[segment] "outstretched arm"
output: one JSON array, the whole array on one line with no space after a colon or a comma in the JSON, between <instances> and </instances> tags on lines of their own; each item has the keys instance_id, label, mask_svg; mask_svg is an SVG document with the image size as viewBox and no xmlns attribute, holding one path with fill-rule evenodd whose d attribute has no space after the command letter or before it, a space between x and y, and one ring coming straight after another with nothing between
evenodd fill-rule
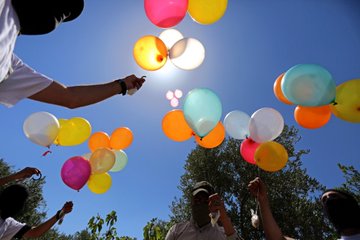
<instances>
[{"instance_id":1,"label":"outstretched arm","mask_svg":"<svg viewBox=\"0 0 360 240\"><path fill-rule=\"evenodd\" d=\"M7 184L9 182L18 180L22 180L30 177L35 174L37 175L41 174L40 170L36 168L28 167L27 167L16 173L12 174L11 175L0 178L0 186Z\"/></svg>"},{"instance_id":2,"label":"outstretched arm","mask_svg":"<svg viewBox=\"0 0 360 240\"><path fill-rule=\"evenodd\" d=\"M37 93L29 97L30 99L74 109L72 108L76 108L91 105L102 101L120 93L124 90L122 86L118 81L114 81L102 84L87 85L66 87L60 83L54 81L48 87ZM140 89L145 81L144 77L139 78L134 75L131 75L124 78L123 80L128 90L135 88Z\"/></svg>"},{"instance_id":3,"label":"outstretched arm","mask_svg":"<svg viewBox=\"0 0 360 240\"><path fill-rule=\"evenodd\" d=\"M49 230L57 221L63 217L61 214L61 212L64 214L70 213L71 212L73 207L73 203L70 201L71 202L66 202L61 210L59 211L52 217L43 223L37 226L32 228L23 235L26 238L36 238L41 236Z\"/></svg>"}]
</instances>

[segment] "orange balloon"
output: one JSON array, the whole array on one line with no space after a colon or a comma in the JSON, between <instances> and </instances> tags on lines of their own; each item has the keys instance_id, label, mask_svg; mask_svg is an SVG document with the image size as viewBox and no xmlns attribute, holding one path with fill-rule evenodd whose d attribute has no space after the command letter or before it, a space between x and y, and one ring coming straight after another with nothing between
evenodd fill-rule
<instances>
[{"instance_id":1,"label":"orange balloon","mask_svg":"<svg viewBox=\"0 0 360 240\"><path fill-rule=\"evenodd\" d=\"M97 149L100 148L110 148L110 139L107 133L103 132L95 132L95 133L91 135L89 139L88 144L89 149L93 152Z\"/></svg>"},{"instance_id":2,"label":"orange balloon","mask_svg":"<svg viewBox=\"0 0 360 240\"><path fill-rule=\"evenodd\" d=\"M304 128L313 129L319 128L323 126L330 120L331 116L331 109L329 105L313 107L309 107L301 106L300 105L295 108L294 113L294 117L297 123Z\"/></svg>"},{"instance_id":3,"label":"orange balloon","mask_svg":"<svg viewBox=\"0 0 360 240\"><path fill-rule=\"evenodd\" d=\"M166 136L172 140L180 142L185 141L189 139L193 136L193 131L189 126L186 121L182 110L176 109L169 111L164 117L162 121L162 129Z\"/></svg>"},{"instance_id":4,"label":"orange balloon","mask_svg":"<svg viewBox=\"0 0 360 240\"><path fill-rule=\"evenodd\" d=\"M110 138L110 146L112 149L119 150L123 150L130 146L133 140L133 134L131 130L129 128L125 127L120 127L113 131Z\"/></svg>"},{"instance_id":5,"label":"orange balloon","mask_svg":"<svg viewBox=\"0 0 360 240\"><path fill-rule=\"evenodd\" d=\"M201 139L200 137L196 135L195 138L196 142L201 146L205 148L214 148L220 145L223 141L225 137L225 128L221 122L218 122L214 129L211 130L206 136Z\"/></svg>"},{"instance_id":6,"label":"orange balloon","mask_svg":"<svg viewBox=\"0 0 360 240\"><path fill-rule=\"evenodd\" d=\"M292 105L293 103L288 100L284 95L281 88L281 84L283 77L285 73L282 73L275 81L273 86L273 90L275 95L278 100L286 104Z\"/></svg>"}]
</instances>

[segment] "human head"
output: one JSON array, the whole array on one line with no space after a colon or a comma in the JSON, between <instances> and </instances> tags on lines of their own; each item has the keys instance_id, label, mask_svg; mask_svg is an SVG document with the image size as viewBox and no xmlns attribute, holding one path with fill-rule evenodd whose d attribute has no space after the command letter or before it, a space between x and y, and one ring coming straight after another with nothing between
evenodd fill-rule
<instances>
[{"instance_id":1,"label":"human head","mask_svg":"<svg viewBox=\"0 0 360 240\"><path fill-rule=\"evenodd\" d=\"M205 225L209 223L210 222L209 211L208 202L209 204L209 196L215 193L213 186L209 183L205 181L200 181L195 184L192 189L191 194L192 197L191 202L192 216L194 220L200 227Z\"/></svg>"},{"instance_id":2,"label":"human head","mask_svg":"<svg viewBox=\"0 0 360 240\"><path fill-rule=\"evenodd\" d=\"M4 189L0 194L0 216L3 220L9 217L13 217L17 214L22 210L29 195L27 190L25 186L17 184L14 184Z\"/></svg>"},{"instance_id":3,"label":"human head","mask_svg":"<svg viewBox=\"0 0 360 240\"><path fill-rule=\"evenodd\" d=\"M351 229L356 229L360 230L360 208L358 203L354 197L349 193L345 191L333 189L328 189L322 194L321 201L323 205L324 211L326 215L330 221L334 226L338 233L342 234L345 231Z\"/></svg>"},{"instance_id":4,"label":"human head","mask_svg":"<svg viewBox=\"0 0 360 240\"><path fill-rule=\"evenodd\" d=\"M26 35L34 35L45 34L50 32L54 30L61 22L65 22L73 20L78 17L81 13L84 7L84 0L12 0L12 4L18 16L20 24L20 33Z\"/></svg>"}]
</instances>

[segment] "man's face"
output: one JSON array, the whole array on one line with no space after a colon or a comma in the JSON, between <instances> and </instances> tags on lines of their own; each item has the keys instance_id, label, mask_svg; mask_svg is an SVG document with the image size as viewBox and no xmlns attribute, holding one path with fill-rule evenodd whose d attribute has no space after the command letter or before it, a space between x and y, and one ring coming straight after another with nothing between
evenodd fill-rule
<instances>
[{"instance_id":1,"label":"man's face","mask_svg":"<svg viewBox=\"0 0 360 240\"><path fill-rule=\"evenodd\" d=\"M195 221L200 227L209 223L210 222L209 211L208 202L209 204L209 195L205 192L201 191L194 196L193 195L191 209L192 207L192 214L193 218Z\"/></svg>"}]
</instances>

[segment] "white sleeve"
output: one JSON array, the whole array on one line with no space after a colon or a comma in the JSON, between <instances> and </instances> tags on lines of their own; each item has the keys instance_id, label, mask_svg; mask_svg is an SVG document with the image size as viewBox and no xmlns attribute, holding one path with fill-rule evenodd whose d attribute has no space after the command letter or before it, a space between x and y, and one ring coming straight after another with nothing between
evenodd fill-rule
<instances>
[{"instance_id":1,"label":"white sleeve","mask_svg":"<svg viewBox=\"0 0 360 240\"><path fill-rule=\"evenodd\" d=\"M0 224L0 239L3 240L10 240L27 224L21 223L10 217L9 218L6 218L6 220L2 222L1 226Z\"/></svg>"}]
</instances>

